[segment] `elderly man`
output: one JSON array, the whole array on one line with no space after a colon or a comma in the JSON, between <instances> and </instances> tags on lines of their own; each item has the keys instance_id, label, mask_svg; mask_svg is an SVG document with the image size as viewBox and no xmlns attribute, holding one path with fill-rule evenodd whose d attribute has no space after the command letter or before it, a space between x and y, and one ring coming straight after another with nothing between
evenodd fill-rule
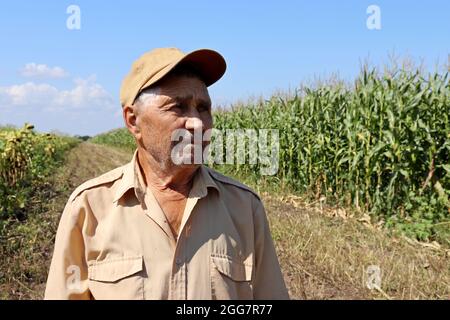
<instances>
[{"instance_id":1,"label":"elderly man","mask_svg":"<svg viewBox=\"0 0 450 320\"><path fill-rule=\"evenodd\" d=\"M121 101L125 124L137 143L137 149L130 163L84 183L72 193L61 217L45 293L47 299L289 299L279 266L263 205L257 194L246 186L194 161L185 161L175 164L172 152L176 143L172 138L173 132L183 130L193 135L196 131L204 132L212 127L211 103L207 88L223 76L226 66L223 57L215 51L202 49L186 54L175 48L162 48L145 53L133 65L121 88ZM187 144L183 150L183 157L193 158L195 146ZM202 149L207 144L200 142Z\"/></svg>"}]
</instances>

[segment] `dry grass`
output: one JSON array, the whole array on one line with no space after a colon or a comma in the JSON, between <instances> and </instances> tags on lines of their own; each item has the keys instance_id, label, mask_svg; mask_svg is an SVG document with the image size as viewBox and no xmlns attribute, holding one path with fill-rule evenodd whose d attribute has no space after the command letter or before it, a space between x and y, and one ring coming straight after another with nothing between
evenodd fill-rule
<instances>
[{"instance_id":1,"label":"dry grass","mask_svg":"<svg viewBox=\"0 0 450 320\"><path fill-rule=\"evenodd\" d=\"M422 244L405 238L397 237L368 224L365 220L345 216L342 210L332 212L334 217L329 214L331 210L306 208L295 196L275 197L263 194L265 205L268 212L272 232L276 245L283 271L292 298L297 299L450 299L450 251L442 248L437 244ZM366 287L367 275L366 270L369 265L378 265L381 270L381 283L380 290L370 290Z\"/></svg>"}]
</instances>

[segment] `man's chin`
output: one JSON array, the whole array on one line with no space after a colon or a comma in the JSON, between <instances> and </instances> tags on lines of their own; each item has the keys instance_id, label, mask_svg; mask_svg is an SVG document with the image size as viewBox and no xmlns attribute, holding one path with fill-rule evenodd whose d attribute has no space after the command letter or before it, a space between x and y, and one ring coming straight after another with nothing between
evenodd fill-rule
<instances>
[{"instance_id":1,"label":"man's chin","mask_svg":"<svg viewBox=\"0 0 450 320\"><path fill-rule=\"evenodd\" d=\"M183 152L180 153L176 155L171 155L176 158L172 158L172 162L177 166L190 167L197 167L203 164L204 162L203 151L203 147L202 149L198 149L194 148L194 145L188 145L183 148Z\"/></svg>"}]
</instances>

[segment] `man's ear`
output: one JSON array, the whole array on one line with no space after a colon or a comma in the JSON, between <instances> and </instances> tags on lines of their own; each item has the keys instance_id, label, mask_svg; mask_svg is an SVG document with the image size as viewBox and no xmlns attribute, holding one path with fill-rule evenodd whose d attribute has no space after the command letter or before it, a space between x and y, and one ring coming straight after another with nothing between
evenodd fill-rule
<instances>
[{"instance_id":1,"label":"man's ear","mask_svg":"<svg viewBox=\"0 0 450 320\"><path fill-rule=\"evenodd\" d=\"M138 108L134 105L130 106L127 106L123 107L123 118L126 126L131 134L138 140L140 139L141 135L140 129L138 125L138 118L136 110Z\"/></svg>"}]
</instances>

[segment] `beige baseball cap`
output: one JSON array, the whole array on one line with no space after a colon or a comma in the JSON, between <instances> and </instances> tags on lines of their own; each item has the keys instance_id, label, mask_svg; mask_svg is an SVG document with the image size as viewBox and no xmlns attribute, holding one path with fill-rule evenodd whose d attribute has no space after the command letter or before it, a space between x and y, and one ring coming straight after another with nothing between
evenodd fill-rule
<instances>
[{"instance_id":1,"label":"beige baseball cap","mask_svg":"<svg viewBox=\"0 0 450 320\"><path fill-rule=\"evenodd\" d=\"M122 107L133 104L140 92L154 84L166 75L178 65L185 64L194 69L208 87L209 86L219 80L225 72L226 68L226 63L223 57L218 52L208 49L199 49L186 54L176 48L158 48L145 53L134 62L129 73L123 80L120 93L120 99Z\"/></svg>"}]
</instances>

